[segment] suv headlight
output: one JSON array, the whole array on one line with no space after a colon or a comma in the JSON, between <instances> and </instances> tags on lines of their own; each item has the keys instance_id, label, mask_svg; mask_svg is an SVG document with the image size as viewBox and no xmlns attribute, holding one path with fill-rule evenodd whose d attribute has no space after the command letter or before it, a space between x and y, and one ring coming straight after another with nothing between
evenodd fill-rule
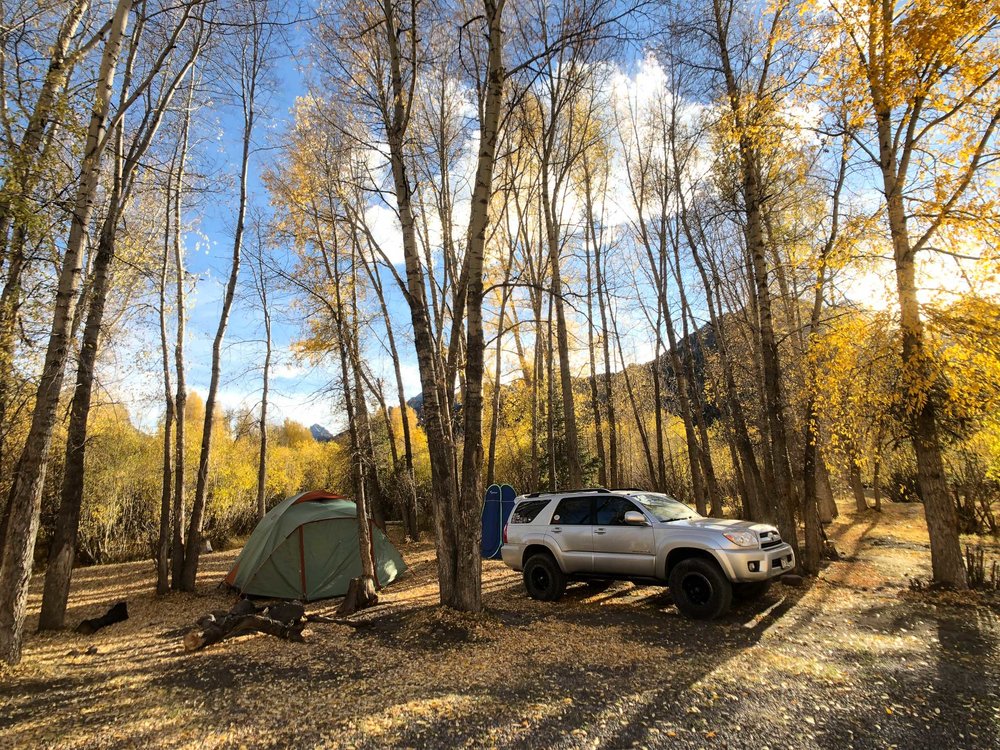
<instances>
[{"instance_id":1,"label":"suv headlight","mask_svg":"<svg viewBox=\"0 0 1000 750\"><path fill-rule=\"evenodd\" d=\"M759 544L757 536L751 532L747 531L724 533L723 536L731 542L742 547L755 547Z\"/></svg>"}]
</instances>

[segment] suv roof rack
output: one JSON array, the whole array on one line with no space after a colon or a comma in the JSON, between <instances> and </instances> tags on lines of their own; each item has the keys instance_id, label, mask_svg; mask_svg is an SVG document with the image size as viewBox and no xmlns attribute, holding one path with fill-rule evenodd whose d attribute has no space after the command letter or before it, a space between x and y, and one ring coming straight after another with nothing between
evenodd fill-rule
<instances>
[{"instance_id":1,"label":"suv roof rack","mask_svg":"<svg viewBox=\"0 0 1000 750\"><path fill-rule=\"evenodd\" d=\"M570 489L550 491L543 491L526 494L524 497L529 498L535 498L548 495L582 493L592 492L597 493L609 493L612 491L603 487L587 487L589 488Z\"/></svg>"},{"instance_id":2,"label":"suv roof rack","mask_svg":"<svg viewBox=\"0 0 1000 750\"><path fill-rule=\"evenodd\" d=\"M618 488L612 491L623 492L645 492L649 491L642 488L634 487L627 487L623 488Z\"/></svg>"}]
</instances>

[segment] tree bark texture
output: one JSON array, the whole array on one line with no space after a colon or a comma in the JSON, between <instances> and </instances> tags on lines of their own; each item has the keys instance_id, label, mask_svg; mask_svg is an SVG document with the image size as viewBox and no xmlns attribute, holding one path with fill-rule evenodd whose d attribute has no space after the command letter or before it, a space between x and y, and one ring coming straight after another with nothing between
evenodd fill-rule
<instances>
[{"instance_id":1,"label":"tree bark texture","mask_svg":"<svg viewBox=\"0 0 1000 750\"><path fill-rule=\"evenodd\" d=\"M391 172L402 236L406 276L405 295L410 311L423 399L423 412L431 469L438 578L441 602L446 605L454 600L456 587L456 552L458 544L453 524L459 516L455 455L450 426L449 400L444 393L446 386L443 363L434 355L436 350L427 303L425 277L417 242L413 208L413 190L407 167L407 158L404 147L410 113L407 108L410 98L402 76L403 53L400 47L401 33L397 23L395 7L391 0L383 0L385 39L388 53L391 103L384 117Z\"/></svg>"},{"instance_id":2,"label":"tree bark texture","mask_svg":"<svg viewBox=\"0 0 1000 750\"><path fill-rule=\"evenodd\" d=\"M118 221L118 209L115 199L101 231L90 282L92 287L70 411L66 452L58 515L49 551L38 630L58 629L63 627L68 599L84 490L84 466L88 423L99 342L115 251L115 237Z\"/></svg>"},{"instance_id":3,"label":"tree bark texture","mask_svg":"<svg viewBox=\"0 0 1000 750\"><path fill-rule=\"evenodd\" d=\"M171 379L170 357L167 328L166 293L170 253L171 229L169 204L171 199L168 180L166 217L165 224L163 255L159 285L159 321L165 412L164 416L160 519L156 558L157 570L156 590L158 595L165 595L169 590L169 564L171 521L171 502L173 494L173 481L172 441L175 411Z\"/></svg>"},{"instance_id":4,"label":"tree bark texture","mask_svg":"<svg viewBox=\"0 0 1000 750\"><path fill-rule=\"evenodd\" d=\"M116 68L131 6L130 0L119 0L102 56L98 74L95 99L89 123L69 236L59 273L53 320L30 427L10 491L6 536L0 562L0 659L12 664L20 662L27 592L40 516L42 488L63 379L83 267L83 246L92 211L100 173L101 158L106 144L105 131Z\"/></svg>"},{"instance_id":5,"label":"tree bark texture","mask_svg":"<svg viewBox=\"0 0 1000 750\"><path fill-rule=\"evenodd\" d=\"M193 76L189 86L177 159L176 186L174 193L173 211L174 221L173 248L177 324L174 351L176 386L175 406L176 426L174 457L174 490L172 520L171 565L171 588L179 591L182 587L185 551L186 481L186 404L187 398L185 356L186 302L186 277L182 228L183 187L190 128L191 110L194 88Z\"/></svg>"},{"instance_id":6,"label":"tree bark texture","mask_svg":"<svg viewBox=\"0 0 1000 750\"><path fill-rule=\"evenodd\" d=\"M242 94L244 111L241 163L239 181L239 195L230 271L223 299L219 322L213 342L210 381L205 403L205 412L194 499L192 506L184 552L184 562L181 580L181 589L194 592L202 543L202 534L208 491L208 476L215 420L215 409L221 375L221 362L222 348L234 299L240 270L248 200L248 173L256 110L256 93L259 71L264 51L254 47L249 65L251 69L247 76Z\"/></svg>"},{"instance_id":7,"label":"tree bark texture","mask_svg":"<svg viewBox=\"0 0 1000 750\"><path fill-rule=\"evenodd\" d=\"M505 74L502 58L503 41L501 23L504 0L485 0L489 55L486 76L486 92L482 110L479 151L472 195L466 253L468 269L466 363L465 371L464 440L461 494L457 530L455 591L449 606L464 611L481 611L481 512L483 492L482 477L483 456L482 433L483 398L482 389L485 361L485 346L482 315L484 288L484 258L495 162Z\"/></svg>"},{"instance_id":8,"label":"tree bark texture","mask_svg":"<svg viewBox=\"0 0 1000 750\"><path fill-rule=\"evenodd\" d=\"M258 521L263 519L266 512L266 489L268 446L267 414L269 391L269 381L272 352L271 319L268 304L266 284L263 267L261 267L259 287L265 330L265 357L263 366L261 406L259 421L260 442L258 464L256 502L256 513Z\"/></svg>"}]
</instances>

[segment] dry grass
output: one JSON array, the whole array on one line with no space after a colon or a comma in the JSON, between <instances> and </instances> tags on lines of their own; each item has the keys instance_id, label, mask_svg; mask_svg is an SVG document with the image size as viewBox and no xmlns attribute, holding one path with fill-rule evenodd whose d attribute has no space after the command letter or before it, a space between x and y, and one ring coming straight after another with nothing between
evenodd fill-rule
<instances>
[{"instance_id":1,"label":"dry grass","mask_svg":"<svg viewBox=\"0 0 1000 750\"><path fill-rule=\"evenodd\" d=\"M875 747L926 739L955 728L940 715L944 691L967 703L966 686L996 686L997 618L985 601L927 601L909 592L909 578L928 575L929 560L918 506L887 506L884 515L844 516L829 530L847 561L830 565L814 584L799 588L777 587L765 600L709 625L679 618L663 589L621 584L595 596L576 586L557 604L527 600L517 576L498 562L484 563L485 614L475 617L438 608L432 545L425 543L401 548L411 573L382 593L382 605L361 615L371 625L358 629L332 624L311 624L301 645L262 636L241 637L192 655L182 652L181 634L200 614L231 605L233 596L215 587L237 553L227 552L205 556L197 594L153 595L150 564L138 563L83 569L74 577L69 622L102 614L115 600L128 599L131 619L88 637L68 632L29 636L22 665L0 676L0 747L174 747L237 748L242 746L415 747L643 747L727 742L730 747L759 746L757 730L802 747L849 743L869 730ZM962 746L975 747L987 735L982 725L999 704L988 688L979 707L964 707ZM41 580L33 583L28 630L36 627ZM336 602L311 605L311 612L332 614Z\"/></svg>"}]
</instances>

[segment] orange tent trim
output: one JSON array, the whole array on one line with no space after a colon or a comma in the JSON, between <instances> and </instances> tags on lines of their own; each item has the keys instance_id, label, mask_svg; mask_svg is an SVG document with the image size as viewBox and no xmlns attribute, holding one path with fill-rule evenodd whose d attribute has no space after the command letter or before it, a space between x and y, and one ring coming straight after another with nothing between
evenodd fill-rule
<instances>
[{"instance_id":1,"label":"orange tent trim","mask_svg":"<svg viewBox=\"0 0 1000 750\"><path fill-rule=\"evenodd\" d=\"M351 498L341 495L320 490L305 493L296 500L292 505L296 505L305 502L332 499L343 499L348 500Z\"/></svg>"}]
</instances>

